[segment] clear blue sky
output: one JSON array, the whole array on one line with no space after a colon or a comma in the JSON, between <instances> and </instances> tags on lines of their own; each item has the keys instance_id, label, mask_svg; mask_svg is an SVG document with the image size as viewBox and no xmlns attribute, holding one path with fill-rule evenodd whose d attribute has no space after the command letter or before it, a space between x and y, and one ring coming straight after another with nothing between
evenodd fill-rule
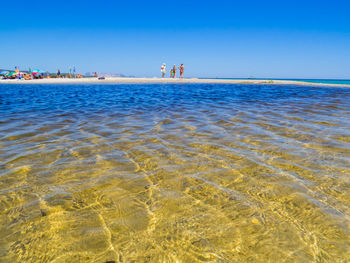
<instances>
[{"instance_id":1,"label":"clear blue sky","mask_svg":"<svg viewBox=\"0 0 350 263\"><path fill-rule=\"evenodd\" d=\"M77 0L65 1L20 1L3 1L1 5L0 26L0 68L12 68L17 65L26 70L29 66L56 72L58 68L66 72L71 64L75 66L79 72L83 73L92 71L121 73L138 76L159 76L161 63L165 62L169 67L174 64L185 63L185 76L204 77L249 77L302 78L350 78L350 0L281 0L199 1L193 0L135 1L81 1Z\"/></svg>"}]
</instances>

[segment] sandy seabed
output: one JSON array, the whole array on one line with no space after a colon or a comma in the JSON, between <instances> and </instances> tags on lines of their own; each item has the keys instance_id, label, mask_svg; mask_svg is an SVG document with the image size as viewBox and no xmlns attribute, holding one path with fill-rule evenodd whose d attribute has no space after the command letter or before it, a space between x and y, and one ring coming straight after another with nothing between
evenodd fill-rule
<instances>
[{"instance_id":1,"label":"sandy seabed","mask_svg":"<svg viewBox=\"0 0 350 263\"><path fill-rule=\"evenodd\" d=\"M218 262L223 263L240 262L325 263L350 261L350 89L318 86L253 84L170 84L136 84L134 79L128 84L105 83L67 84L32 84L4 85L0 87L0 263L22 263L45 262L58 263L155 262Z\"/></svg>"}]
</instances>

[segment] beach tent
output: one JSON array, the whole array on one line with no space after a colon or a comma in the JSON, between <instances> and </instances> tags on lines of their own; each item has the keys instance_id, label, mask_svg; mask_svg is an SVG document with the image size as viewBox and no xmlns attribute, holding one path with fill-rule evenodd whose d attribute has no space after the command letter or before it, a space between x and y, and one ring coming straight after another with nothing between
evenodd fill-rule
<instances>
[{"instance_id":1,"label":"beach tent","mask_svg":"<svg viewBox=\"0 0 350 263\"><path fill-rule=\"evenodd\" d=\"M14 75L17 75L17 72L11 71L13 72L9 72L5 75L8 77L10 77Z\"/></svg>"},{"instance_id":2,"label":"beach tent","mask_svg":"<svg viewBox=\"0 0 350 263\"><path fill-rule=\"evenodd\" d=\"M16 77L18 73L14 71L10 71L12 72L9 72L3 76L6 78L12 78L10 79L16 78Z\"/></svg>"}]
</instances>

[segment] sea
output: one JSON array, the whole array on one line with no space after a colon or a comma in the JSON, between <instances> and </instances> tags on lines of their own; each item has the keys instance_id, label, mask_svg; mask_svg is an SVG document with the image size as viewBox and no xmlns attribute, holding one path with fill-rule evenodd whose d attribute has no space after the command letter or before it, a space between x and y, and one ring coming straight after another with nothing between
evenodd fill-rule
<instances>
[{"instance_id":1,"label":"sea","mask_svg":"<svg viewBox=\"0 0 350 263\"><path fill-rule=\"evenodd\" d=\"M293 79L296 81L300 81L313 83L318 84L316 83L329 84L346 85L350 85L350 80L342 80L326 79Z\"/></svg>"},{"instance_id":2,"label":"sea","mask_svg":"<svg viewBox=\"0 0 350 263\"><path fill-rule=\"evenodd\" d=\"M328 86L229 84L187 84L1 84L0 92L0 262L239 262L350 262L350 89Z\"/></svg>"},{"instance_id":3,"label":"sea","mask_svg":"<svg viewBox=\"0 0 350 263\"><path fill-rule=\"evenodd\" d=\"M350 85L350 80L346 79L292 79L274 78L215 78L218 79L230 79L234 80L238 79L247 80L272 80L291 81L296 81L312 83L317 84L327 84L346 85ZM202 78L205 79L207 78Z\"/></svg>"}]
</instances>

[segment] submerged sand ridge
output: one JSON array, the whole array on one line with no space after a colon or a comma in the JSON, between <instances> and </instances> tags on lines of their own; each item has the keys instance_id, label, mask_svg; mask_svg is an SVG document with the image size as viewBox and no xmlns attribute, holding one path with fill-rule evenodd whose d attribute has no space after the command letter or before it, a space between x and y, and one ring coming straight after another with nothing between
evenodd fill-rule
<instances>
[{"instance_id":1,"label":"submerged sand ridge","mask_svg":"<svg viewBox=\"0 0 350 263\"><path fill-rule=\"evenodd\" d=\"M135 78L113 77L107 77L102 80L95 78L60 78L28 80L0 80L0 84L57 84L90 83L136 83L144 84L149 83L149 84L164 83L166 84L171 83L181 83L188 84L192 83L213 84L257 84L280 85L290 85L325 86L329 86L350 87L350 85L342 84L333 84L313 83L300 81L278 80L266 80L244 79L209 79L187 78L183 79L161 78Z\"/></svg>"}]
</instances>

